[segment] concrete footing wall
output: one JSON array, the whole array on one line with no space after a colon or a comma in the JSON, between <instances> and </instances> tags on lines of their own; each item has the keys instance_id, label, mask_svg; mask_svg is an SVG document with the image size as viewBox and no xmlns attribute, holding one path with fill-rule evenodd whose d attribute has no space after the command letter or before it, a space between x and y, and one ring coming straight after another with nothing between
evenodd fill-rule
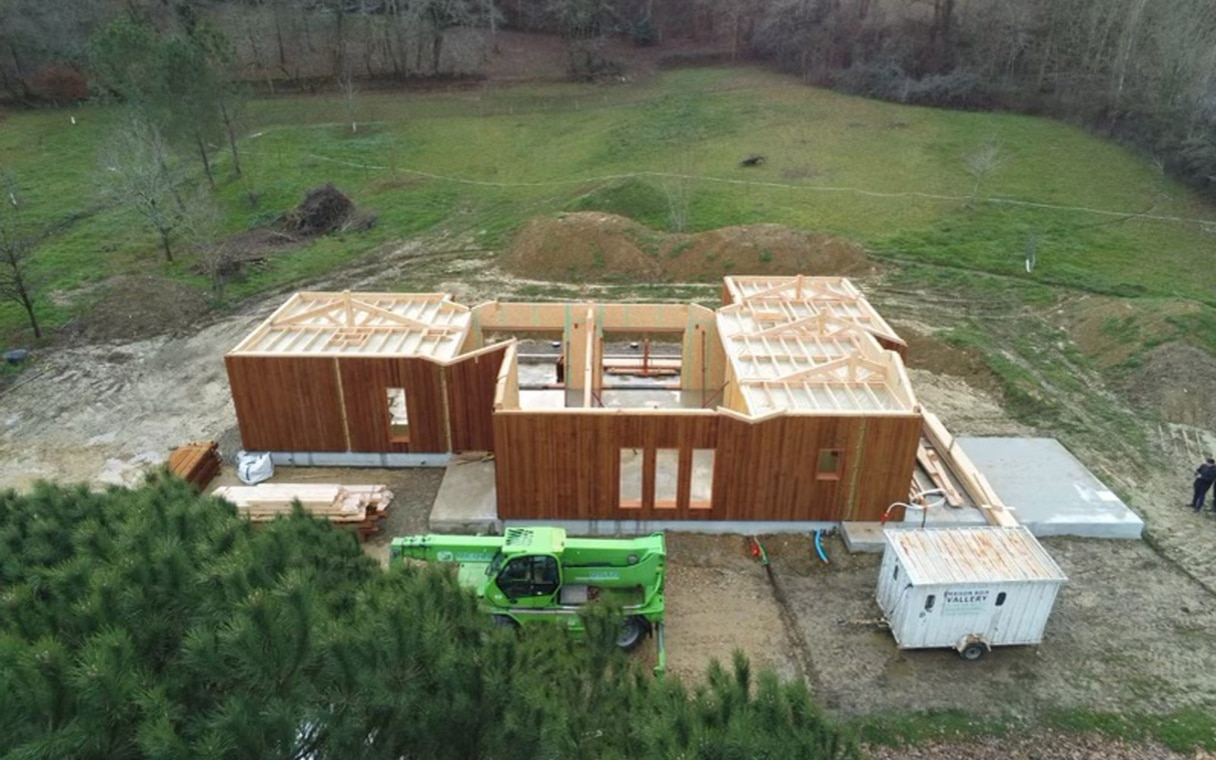
<instances>
[{"instance_id":1,"label":"concrete footing wall","mask_svg":"<svg viewBox=\"0 0 1216 760\"><path fill-rule=\"evenodd\" d=\"M765 535L788 533L805 534L820 530L837 528L841 523L826 521L715 521L663 520L577 520L573 521L529 520L508 520L503 522L502 527L554 526L564 528L570 535L587 536L644 535L657 532L677 532L710 534Z\"/></svg>"},{"instance_id":2,"label":"concrete footing wall","mask_svg":"<svg viewBox=\"0 0 1216 760\"><path fill-rule=\"evenodd\" d=\"M392 453L331 452L270 452L273 463L277 466L363 467L374 468L399 467L445 467L452 459L452 455L448 452L429 454Z\"/></svg>"}]
</instances>

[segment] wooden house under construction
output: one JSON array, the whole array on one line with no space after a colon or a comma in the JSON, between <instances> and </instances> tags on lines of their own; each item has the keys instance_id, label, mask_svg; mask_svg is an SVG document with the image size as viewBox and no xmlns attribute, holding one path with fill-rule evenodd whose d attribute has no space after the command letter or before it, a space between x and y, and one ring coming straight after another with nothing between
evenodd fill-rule
<instances>
[{"instance_id":1,"label":"wooden house under construction","mask_svg":"<svg viewBox=\"0 0 1216 760\"><path fill-rule=\"evenodd\" d=\"M297 293L226 356L227 367L244 447L274 452L276 462L378 466L442 464L456 451L478 450L495 454L498 519L525 521L679 520L784 523L878 519L891 503L907 500L921 435L922 415L903 367L903 342L847 278L726 277L721 308L674 304L488 302L471 308L455 303L446 294Z\"/></svg>"}]
</instances>

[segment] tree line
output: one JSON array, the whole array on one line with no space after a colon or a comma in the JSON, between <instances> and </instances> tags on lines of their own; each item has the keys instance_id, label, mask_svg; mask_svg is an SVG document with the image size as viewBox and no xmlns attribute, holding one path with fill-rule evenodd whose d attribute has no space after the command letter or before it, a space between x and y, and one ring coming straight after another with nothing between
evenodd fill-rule
<instances>
[{"instance_id":1,"label":"tree line","mask_svg":"<svg viewBox=\"0 0 1216 760\"><path fill-rule=\"evenodd\" d=\"M1063 117L1138 146L1168 171L1209 193L1216 192L1216 4L1202 0L1151 3L1146 0L969 0L166 0L0 0L0 99L32 101L82 98L98 87L88 50L96 33L122 16L170 36L204 22L223 37L232 57L231 76L270 88L347 79L476 76L482 73L497 29L521 29L562 35L570 44L571 75L585 78L618 66L599 44L607 37L626 37L641 45L689 39L709 50L770 61L814 83L899 102L966 108L1003 108Z\"/></svg>"},{"instance_id":2,"label":"tree line","mask_svg":"<svg viewBox=\"0 0 1216 760\"><path fill-rule=\"evenodd\" d=\"M226 502L198 495L183 481L157 475L141 488L96 491L41 483L28 495L0 491L0 754L7 758L242 758L531 759L549 757L845 760L858 757L856 744L818 709L802 681L781 683L771 672L755 673L741 654L727 667L712 665L701 684L690 689L673 677L654 680L614 646L621 617L604 608L587 611L588 640L573 642L559 625L517 634L491 625L474 598L443 570L406 567L384 571L361 550L354 536L302 512L255 529Z\"/></svg>"}]
</instances>

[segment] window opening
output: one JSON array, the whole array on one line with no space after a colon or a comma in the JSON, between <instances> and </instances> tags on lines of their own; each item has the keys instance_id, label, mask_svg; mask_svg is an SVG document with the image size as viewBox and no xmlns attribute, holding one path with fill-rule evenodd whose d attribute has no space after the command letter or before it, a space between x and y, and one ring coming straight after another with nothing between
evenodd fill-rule
<instances>
[{"instance_id":1,"label":"window opening","mask_svg":"<svg viewBox=\"0 0 1216 760\"><path fill-rule=\"evenodd\" d=\"M926 611L930 611L934 608L936 598L934 594L929 594L926 599L924 608Z\"/></svg>"},{"instance_id":2,"label":"window opening","mask_svg":"<svg viewBox=\"0 0 1216 760\"><path fill-rule=\"evenodd\" d=\"M1006 597L1006 592L999 592L997 595L995 604L997 606L1001 606L1005 603Z\"/></svg>"},{"instance_id":3,"label":"window opening","mask_svg":"<svg viewBox=\"0 0 1216 760\"><path fill-rule=\"evenodd\" d=\"M642 504L643 461L642 449L624 448L620 450L619 465L619 506L624 509L640 509Z\"/></svg>"},{"instance_id":4,"label":"window opening","mask_svg":"<svg viewBox=\"0 0 1216 760\"><path fill-rule=\"evenodd\" d=\"M842 469L842 450L838 449L820 449L817 462L816 475L816 480L840 480Z\"/></svg>"},{"instance_id":5,"label":"window opening","mask_svg":"<svg viewBox=\"0 0 1216 760\"><path fill-rule=\"evenodd\" d=\"M690 487L690 496L689 509L708 509L712 508L712 492L714 469L714 449L694 449L692 453Z\"/></svg>"},{"instance_id":6,"label":"window opening","mask_svg":"<svg viewBox=\"0 0 1216 760\"><path fill-rule=\"evenodd\" d=\"M518 598L548 596L556 592L560 580L557 562L554 557L545 555L516 557L508 562L499 575L497 580L499 588L508 598L513 600Z\"/></svg>"},{"instance_id":7,"label":"window opening","mask_svg":"<svg viewBox=\"0 0 1216 760\"><path fill-rule=\"evenodd\" d=\"M389 425L390 440L397 442L408 442L410 437L407 400L405 390L401 388L387 388L387 406L390 420Z\"/></svg>"},{"instance_id":8,"label":"window opening","mask_svg":"<svg viewBox=\"0 0 1216 760\"><path fill-rule=\"evenodd\" d=\"M679 449L657 449L655 463L655 509L676 509L677 503L679 472Z\"/></svg>"}]
</instances>

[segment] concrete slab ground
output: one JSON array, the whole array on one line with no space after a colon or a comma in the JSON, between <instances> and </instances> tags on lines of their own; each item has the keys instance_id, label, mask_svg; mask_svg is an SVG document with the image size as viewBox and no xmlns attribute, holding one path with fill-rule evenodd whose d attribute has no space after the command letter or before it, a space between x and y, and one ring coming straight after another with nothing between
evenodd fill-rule
<instances>
[{"instance_id":1,"label":"concrete slab ground","mask_svg":"<svg viewBox=\"0 0 1216 760\"><path fill-rule=\"evenodd\" d=\"M1014 510L1014 516L1037 537L1062 536L1121 539L1141 539L1144 526L1143 520L1130 509L1077 459L1055 439L1007 437L959 437L957 442L989 481L1000 498Z\"/></svg>"},{"instance_id":2,"label":"concrete slab ground","mask_svg":"<svg viewBox=\"0 0 1216 760\"><path fill-rule=\"evenodd\" d=\"M448 464L430 515L429 530L438 533L455 533L462 534L497 533L500 527L497 519L495 465L493 461L458 461Z\"/></svg>"}]
</instances>

